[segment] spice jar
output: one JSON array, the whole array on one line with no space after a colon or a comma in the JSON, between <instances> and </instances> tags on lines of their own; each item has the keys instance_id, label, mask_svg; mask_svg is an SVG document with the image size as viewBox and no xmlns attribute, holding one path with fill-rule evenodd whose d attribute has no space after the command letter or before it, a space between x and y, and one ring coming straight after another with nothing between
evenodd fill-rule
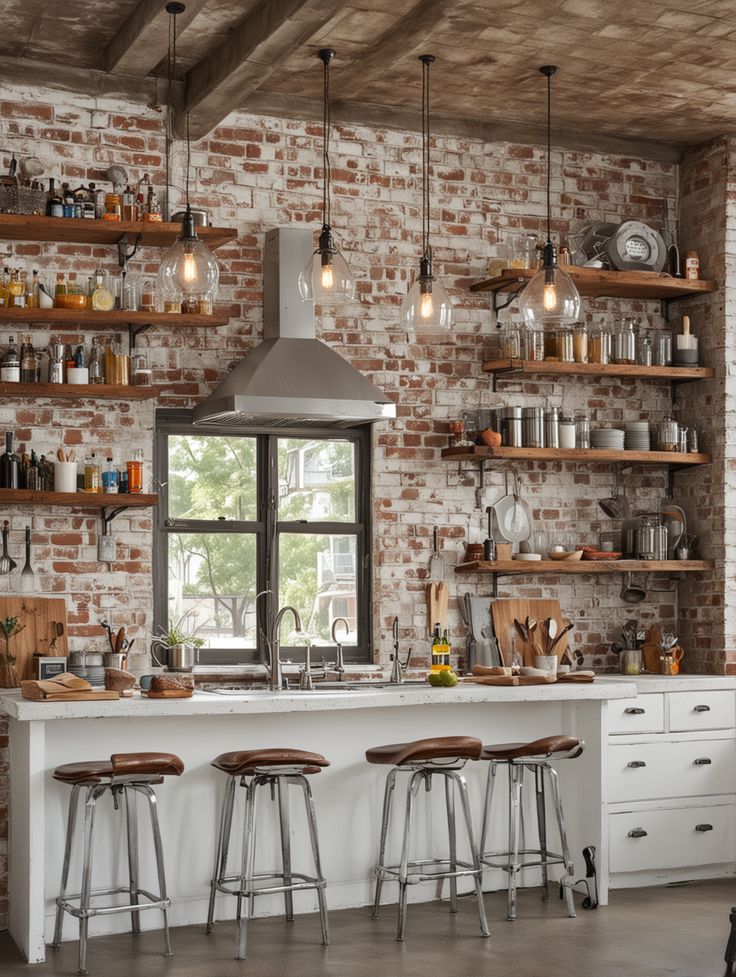
<instances>
[{"instance_id":1,"label":"spice jar","mask_svg":"<svg viewBox=\"0 0 736 977\"><path fill-rule=\"evenodd\" d=\"M574 335L572 330L568 328L562 328L557 331L556 338L557 340L556 345L557 359L562 362L575 362L574 351Z\"/></svg>"},{"instance_id":2,"label":"spice jar","mask_svg":"<svg viewBox=\"0 0 736 977\"><path fill-rule=\"evenodd\" d=\"M143 487L143 467L142 450L138 448L133 450L132 459L126 462L128 486L128 492L135 494L142 493Z\"/></svg>"},{"instance_id":3,"label":"spice jar","mask_svg":"<svg viewBox=\"0 0 736 977\"><path fill-rule=\"evenodd\" d=\"M120 194L109 193L105 195L105 210L103 216L103 220L112 221L122 221L122 204Z\"/></svg>"},{"instance_id":4,"label":"spice jar","mask_svg":"<svg viewBox=\"0 0 736 977\"><path fill-rule=\"evenodd\" d=\"M576 446L576 427L574 418L570 415L561 414L559 420L559 447L562 449L574 449Z\"/></svg>"},{"instance_id":5,"label":"spice jar","mask_svg":"<svg viewBox=\"0 0 736 977\"><path fill-rule=\"evenodd\" d=\"M700 277L700 267L698 255L696 251L691 250L686 252L684 264L684 276L686 280L698 280Z\"/></svg>"},{"instance_id":6,"label":"spice jar","mask_svg":"<svg viewBox=\"0 0 736 977\"><path fill-rule=\"evenodd\" d=\"M543 330L530 328L527 332L526 337L526 359L532 361L543 361L545 357L545 335Z\"/></svg>"},{"instance_id":7,"label":"spice jar","mask_svg":"<svg viewBox=\"0 0 736 977\"><path fill-rule=\"evenodd\" d=\"M586 323L575 323L573 338L574 360L577 363L588 363L588 333Z\"/></svg>"},{"instance_id":8,"label":"spice jar","mask_svg":"<svg viewBox=\"0 0 736 977\"><path fill-rule=\"evenodd\" d=\"M521 331L517 328L512 328L504 329L501 339L501 346L502 356L505 358L517 359L521 357Z\"/></svg>"},{"instance_id":9,"label":"spice jar","mask_svg":"<svg viewBox=\"0 0 736 977\"><path fill-rule=\"evenodd\" d=\"M636 336L637 320L632 317L624 317L615 335L614 348L614 363L619 364L635 365L636 361L637 335Z\"/></svg>"},{"instance_id":10,"label":"spice jar","mask_svg":"<svg viewBox=\"0 0 736 977\"><path fill-rule=\"evenodd\" d=\"M602 323L591 334L588 346L588 361L592 363L601 364L609 364L612 360L612 336L609 328Z\"/></svg>"}]
</instances>

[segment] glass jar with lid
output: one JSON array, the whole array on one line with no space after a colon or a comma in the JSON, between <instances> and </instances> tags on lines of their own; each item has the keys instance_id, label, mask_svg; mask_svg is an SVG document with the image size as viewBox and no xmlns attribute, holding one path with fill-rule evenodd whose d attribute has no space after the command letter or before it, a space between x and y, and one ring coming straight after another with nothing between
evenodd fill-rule
<instances>
[{"instance_id":1,"label":"glass jar with lid","mask_svg":"<svg viewBox=\"0 0 736 977\"><path fill-rule=\"evenodd\" d=\"M577 363L588 363L588 333L586 324L583 322L579 322L574 325L573 336L574 360Z\"/></svg>"},{"instance_id":2,"label":"glass jar with lid","mask_svg":"<svg viewBox=\"0 0 736 977\"><path fill-rule=\"evenodd\" d=\"M601 321L593 330L589 338L588 347L588 361L592 363L601 364L607 364L612 362L612 334L610 329L602 319Z\"/></svg>"},{"instance_id":3,"label":"glass jar with lid","mask_svg":"<svg viewBox=\"0 0 736 977\"><path fill-rule=\"evenodd\" d=\"M618 364L635 365L637 356L637 338L638 320L633 317L624 317L617 328L614 339L614 362Z\"/></svg>"},{"instance_id":4,"label":"glass jar with lid","mask_svg":"<svg viewBox=\"0 0 736 977\"><path fill-rule=\"evenodd\" d=\"M556 349L557 359L561 362L574 362L574 334L572 329L564 327L557 330L556 337Z\"/></svg>"}]
</instances>

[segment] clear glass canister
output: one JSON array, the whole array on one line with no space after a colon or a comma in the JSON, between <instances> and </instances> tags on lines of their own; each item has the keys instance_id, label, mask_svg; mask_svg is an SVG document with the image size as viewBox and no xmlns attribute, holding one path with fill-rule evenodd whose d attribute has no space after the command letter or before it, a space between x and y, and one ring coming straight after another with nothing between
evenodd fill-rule
<instances>
[{"instance_id":1,"label":"clear glass canister","mask_svg":"<svg viewBox=\"0 0 736 977\"><path fill-rule=\"evenodd\" d=\"M654 365L661 366L668 366L672 365L672 333L665 331L656 333L655 340L653 346L653 359Z\"/></svg>"},{"instance_id":2,"label":"clear glass canister","mask_svg":"<svg viewBox=\"0 0 736 977\"><path fill-rule=\"evenodd\" d=\"M526 359L533 361L543 361L545 357L545 353L544 330L529 328L526 334Z\"/></svg>"},{"instance_id":3,"label":"clear glass canister","mask_svg":"<svg viewBox=\"0 0 736 977\"><path fill-rule=\"evenodd\" d=\"M572 329L567 328L557 329L556 340L557 359L562 362L566 362L570 363L575 361L574 350L574 334Z\"/></svg>"},{"instance_id":4,"label":"clear glass canister","mask_svg":"<svg viewBox=\"0 0 736 977\"><path fill-rule=\"evenodd\" d=\"M653 347L651 337L647 334L640 339L638 354L638 364L644 366L651 366L653 362Z\"/></svg>"},{"instance_id":5,"label":"clear glass canister","mask_svg":"<svg viewBox=\"0 0 736 977\"><path fill-rule=\"evenodd\" d=\"M576 446L576 426L574 418L570 415L561 414L559 420L559 447L562 449L574 449Z\"/></svg>"},{"instance_id":6,"label":"clear glass canister","mask_svg":"<svg viewBox=\"0 0 736 977\"><path fill-rule=\"evenodd\" d=\"M612 335L610 329L602 323L591 332L588 347L589 362L599 364L609 364L612 360Z\"/></svg>"},{"instance_id":7,"label":"clear glass canister","mask_svg":"<svg viewBox=\"0 0 736 977\"><path fill-rule=\"evenodd\" d=\"M637 348L637 320L632 317L624 317L621 322L616 332L614 339L614 362L618 364L625 364L634 365L636 362Z\"/></svg>"},{"instance_id":8,"label":"clear glass canister","mask_svg":"<svg viewBox=\"0 0 736 977\"><path fill-rule=\"evenodd\" d=\"M544 359L555 360L557 359L557 334L555 329L550 328L546 328L543 333L544 339Z\"/></svg>"},{"instance_id":9,"label":"clear glass canister","mask_svg":"<svg viewBox=\"0 0 736 977\"><path fill-rule=\"evenodd\" d=\"M588 333L586 324L581 322L575 324L573 337L574 359L576 363L588 363Z\"/></svg>"},{"instance_id":10,"label":"clear glass canister","mask_svg":"<svg viewBox=\"0 0 736 977\"><path fill-rule=\"evenodd\" d=\"M576 411L575 417L576 433L576 447L580 449L590 449L590 420L587 411Z\"/></svg>"},{"instance_id":11,"label":"clear glass canister","mask_svg":"<svg viewBox=\"0 0 736 977\"><path fill-rule=\"evenodd\" d=\"M520 329L516 327L510 327L503 330L501 338L501 352L503 357L515 359L521 358L522 354L521 345L522 334Z\"/></svg>"}]
</instances>

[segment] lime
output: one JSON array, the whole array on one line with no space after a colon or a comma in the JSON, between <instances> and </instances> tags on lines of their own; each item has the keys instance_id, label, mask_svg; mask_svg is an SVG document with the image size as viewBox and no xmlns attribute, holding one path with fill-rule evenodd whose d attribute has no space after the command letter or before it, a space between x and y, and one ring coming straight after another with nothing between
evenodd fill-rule
<instances>
[{"instance_id":1,"label":"lime","mask_svg":"<svg viewBox=\"0 0 736 977\"><path fill-rule=\"evenodd\" d=\"M439 676L439 684L445 687L453 687L457 685L458 681L458 677L453 670L449 669L450 670L443 670Z\"/></svg>"},{"instance_id":2,"label":"lime","mask_svg":"<svg viewBox=\"0 0 736 977\"><path fill-rule=\"evenodd\" d=\"M441 677L441 673L429 673L427 677L430 686L437 687L443 684Z\"/></svg>"}]
</instances>

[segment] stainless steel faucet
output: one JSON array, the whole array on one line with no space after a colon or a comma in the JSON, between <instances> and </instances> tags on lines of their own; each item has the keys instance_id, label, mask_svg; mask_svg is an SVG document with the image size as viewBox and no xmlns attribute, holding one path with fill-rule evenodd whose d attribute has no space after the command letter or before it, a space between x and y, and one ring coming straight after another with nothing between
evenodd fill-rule
<instances>
[{"instance_id":1,"label":"stainless steel faucet","mask_svg":"<svg viewBox=\"0 0 736 977\"><path fill-rule=\"evenodd\" d=\"M404 662L401 662L399 654L399 618L395 617L393 623L392 631L393 637L393 654L390 655L390 660L392 664L391 672L389 680L390 684L403 684L405 680L405 672L408 667L411 655L411 648L409 651Z\"/></svg>"},{"instance_id":2,"label":"stainless steel faucet","mask_svg":"<svg viewBox=\"0 0 736 977\"><path fill-rule=\"evenodd\" d=\"M342 643L338 641L336 634L337 624L343 623L345 631L345 636L349 635L350 628L346 619L342 617L338 617L333 622L331 630L332 639L336 647L336 659L333 671L338 675L338 681L342 681L344 676L345 670L343 654L343 648Z\"/></svg>"},{"instance_id":3,"label":"stainless steel faucet","mask_svg":"<svg viewBox=\"0 0 736 977\"><path fill-rule=\"evenodd\" d=\"M280 658L279 631L282 618L287 612L291 612L294 618L295 628L299 634L302 630L300 617L297 610L293 607L289 605L285 605L278 612L275 618L272 630L270 644L270 689L273 691L280 691L282 687L282 664Z\"/></svg>"}]
</instances>

